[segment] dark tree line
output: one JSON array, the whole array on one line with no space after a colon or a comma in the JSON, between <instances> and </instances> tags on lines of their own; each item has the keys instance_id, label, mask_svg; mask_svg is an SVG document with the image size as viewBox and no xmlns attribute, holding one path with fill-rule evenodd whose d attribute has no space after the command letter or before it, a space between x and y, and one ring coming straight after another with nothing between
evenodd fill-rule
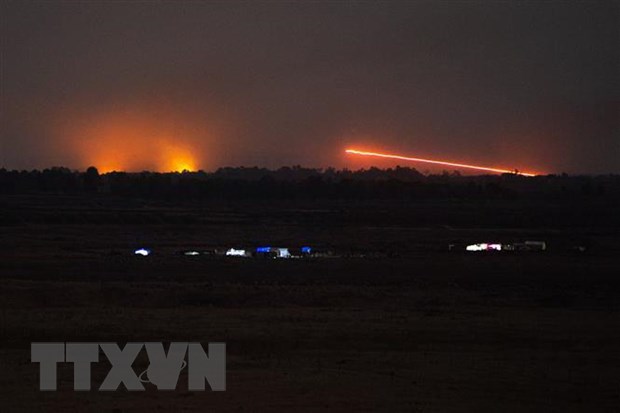
<instances>
[{"instance_id":1,"label":"dark tree line","mask_svg":"<svg viewBox=\"0 0 620 413\"><path fill-rule=\"evenodd\" d=\"M400 167L385 169L372 168L358 171L327 169L314 169L295 166L272 170L254 167L221 168L213 172L155 173L151 172L131 173L116 172L100 175L93 166L82 172L59 167L37 171L10 171L0 168L0 194L56 193L69 194L93 193L154 199L194 199L253 200L288 199L292 200L319 199L387 200L392 199L526 199L531 198L620 200L620 175L585 176L551 175L529 178L512 174L472 176L462 176L456 172L433 175L423 175L413 168Z\"/></svg>"}]
</instances>

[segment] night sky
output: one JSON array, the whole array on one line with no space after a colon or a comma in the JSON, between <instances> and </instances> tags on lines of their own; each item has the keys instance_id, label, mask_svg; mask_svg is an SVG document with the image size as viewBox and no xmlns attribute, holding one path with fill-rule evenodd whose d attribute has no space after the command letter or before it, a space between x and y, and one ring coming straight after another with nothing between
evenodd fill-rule
<instances>
[{"instance_id":1,"label":"night sky","mask_svg":"<svg viewBox=\"0 0 620 413\"><path fill-rule=\"evenodd\" d=\"M63 1L55 2L3 1L1 8L1 114L0 167L26 169L62 166L81 169L93 164L103 170L169 170L181 168L212 170L221 166L252 166L367 167L373 162L345 156L342 150L351 147L547 173L620 173L620 2L512 2L342 2L320 3ZM424 172L428 166L411 164Z\"/></svg>"}]
</instances>

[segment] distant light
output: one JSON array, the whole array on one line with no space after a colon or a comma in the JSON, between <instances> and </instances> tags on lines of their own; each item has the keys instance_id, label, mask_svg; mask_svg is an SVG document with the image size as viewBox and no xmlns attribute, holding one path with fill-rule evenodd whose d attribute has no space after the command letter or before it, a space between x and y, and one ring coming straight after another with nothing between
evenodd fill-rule
<instances>
[{"instance_id":1,"label":"distant light","mask_svg":"<svg viewBox=\"0 0 620 413\"><path fill-rule=\"evenodd\" d=\"M226 251L226 256L247 256L246 250L242 249L240 249L230 248L230 249Z\"/></svg>"},{"instance_id":2,"label":"distant light","mask_svg":"<svg viewBox=\"0 0 620 413\"><path fill-rule=\"evenodd\" d=\"M134 255L147 256L151 254L151 249L141 248L134 251Z\"/></svg>"},{"instance_id":3,"label":"distant light","mask_svg":"<svg viewBox=\"0 0 620 413\"><path fill-rule=\"evenodd\" d=\"M311 253L311 247L307 247L307 246L305 247L301 247L301 252L304 253L309 253L307 254Z\"/></svg>"},{"instance_id":4,"label":"distant light","mask_svg":"<svg viewBox=\"0 0 620 413\"><path fill-rule=\"evenodd\" d=\"M266 253L270 252L271 248L272 247L257 247L256 250L257 253Z\"/></svg>"},{"instance_id":5,"label":"distant light","mask_svg":"<svg viewBox=\"0 0 620 413\"><path fill-rule=\"evenodd\" d=\"M183 255L188 256L196 256L201 254L197 251L187 251L183 253L185 254Z\"/></svg>"},{"instance_id":6,"label":"distant light","mask_svg":"<svg viewBox=\"0 0 620 413\"><path fill-rule=\"evenodd\" d=\"M467 251L483 251L487 249L487 244L481 243L483 244L476 244L468 245L466 248Z\"/></svg>"},{"instance_id":7,"label":"distant light","mask_svg":"<svg viewBox=\"0 0 620 413\"><path fill-rule=\"evenodd\" d=\"M502 249L502 245L497 243L476 243L478 244L473 244L466 246L466 251L501 251Z\"/></svg>"},{"instance_id":8,"label":"distant light","mask_svg":"<svg viewBox=\"0 0 620 413\"><path fill-rule=\"evenodd\" d=\"M288 248L277 248L276 253L277 251L277 257L280 258L290 258L291 256L290 252L289 252Z\"/></svg>"}]
</instances>

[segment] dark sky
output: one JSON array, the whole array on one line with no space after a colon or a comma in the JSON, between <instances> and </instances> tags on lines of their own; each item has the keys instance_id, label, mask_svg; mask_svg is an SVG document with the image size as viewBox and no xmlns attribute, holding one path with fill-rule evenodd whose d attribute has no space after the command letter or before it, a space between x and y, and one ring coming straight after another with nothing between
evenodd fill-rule
<instances>
[{"instance_id":1,"label":"dark sky","mask_svg":"<svg viewBox=\"0 0 620 413\"><path fill-rule=\"evenodd\" d=\"M57 165L81 168L94 164L102 169L171 169L182 163L207 170L226 165L279 167L285 165L356 167L370 165L344 156L341 151L350 146L462 162L543 172L597 173L620 172L620 1L475 2L446 1L404 2L259 3L255 2L3 1L1 8L2 89L0 165L9 168L41 168Z\"/></svg>"}]
</instances>

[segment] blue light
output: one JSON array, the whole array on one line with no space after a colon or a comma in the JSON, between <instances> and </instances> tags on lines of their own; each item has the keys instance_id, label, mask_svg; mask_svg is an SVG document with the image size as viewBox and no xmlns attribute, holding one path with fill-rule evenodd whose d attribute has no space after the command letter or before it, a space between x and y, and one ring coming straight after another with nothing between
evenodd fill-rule
<instances>
[{"instance_id":1,"label":"blue light","mask_svg":"<svg viewBox=\"0 0 620 413\"><path fill-rule=\"evenodd\" d=\"M311 253L311 247L302 247L301 250L302 253Z\"/></svg>"},{"instance_id":2,"label":"blue light","mask_svg":"<svg viewBox=\"0 0 620 413\"><path fill-rule=\"evenodd\" d=\"M266 253L270 252L271 248L272 247L257 247L256 250L257 253Z\"/></svg>"}]
</instances>

